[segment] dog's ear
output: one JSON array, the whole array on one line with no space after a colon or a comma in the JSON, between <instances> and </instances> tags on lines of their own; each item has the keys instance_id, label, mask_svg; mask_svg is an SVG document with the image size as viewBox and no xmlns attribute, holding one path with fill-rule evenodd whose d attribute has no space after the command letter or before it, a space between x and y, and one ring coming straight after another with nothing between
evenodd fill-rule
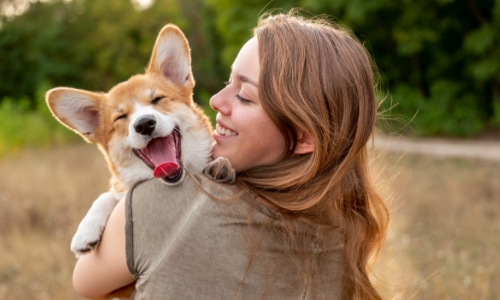
<instances>
[{"instance_id":1,"label":"dog's ear","mask_svg":"<svg viewBox=\"0 0 500 300\"><path fill-rule=\"evenodd\" d=\"M46 94L46 101L48 106L56 119L69 128L82 136L86 141L91 143L95 141L95 131L99 123L98 104L102 95L99 94L77 89L67 88L56 88L49 90Z\"/></svg>"},{"instance_id":2,"label":"dog's ear","mask_svg":"<svg viewBox=\"0 0 500 300\"><path fill-rule=\"evenodd\" d=\"M159 34L156 41L147 71L157 73L162 75L177 85L189 86L191 89L194 85L194 81L191 70L191 61L190 50L188 42L181 30L175 25L169 24L162 29Z\"/></svg>"}]
</instances>

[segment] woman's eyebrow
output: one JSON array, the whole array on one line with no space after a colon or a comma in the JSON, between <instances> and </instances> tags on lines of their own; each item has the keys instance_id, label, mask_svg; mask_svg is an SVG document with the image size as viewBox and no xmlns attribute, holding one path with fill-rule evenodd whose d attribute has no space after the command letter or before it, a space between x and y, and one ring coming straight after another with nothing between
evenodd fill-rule
<instances>
[{"instance_id":1,"label":"woman's eyebrow","mask_svg":"<svg viewBox=\"0 0 500 300\"><path fill-rule=\"evenodd\" d=\"M253 85L258 88L258 84L254 81L243 75L237 75L238 80L245 83L249 83L249 84Z\"/></svg>"},{"instance_id":2,"label":"woman's eyebrow","mask_svg":"<svg viewBox=\"0 0 500 300\"><path fill-rule=\"evenodd\" d=\"M258 86L257 82L254 81L243 75L237 74L235 77L240 81L245 83L249 83L249 84L253 85L258 88ZM233 66L231 66L231 76L233 76L234 75L233 70Z\"/></svg>"}]
</instances>

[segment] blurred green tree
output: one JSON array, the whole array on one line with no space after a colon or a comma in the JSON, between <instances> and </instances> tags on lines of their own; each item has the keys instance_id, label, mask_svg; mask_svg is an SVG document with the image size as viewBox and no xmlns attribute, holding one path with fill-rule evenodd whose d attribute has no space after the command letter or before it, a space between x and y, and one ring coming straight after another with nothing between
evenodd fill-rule
<instances>
[{"instance_id":1,"label":"blurred green tree","mask_svg":"<svg viewBox=\"0 0 500 300\"><path fill-rule=\"evenodd\" d=\"M215 28L221 38L224 47L220 53L221 61L224 65L227 74L229 74L229 68L243 44L251 37L251 31L257 24L258 18L264 13L270 10L282 11L284 12L299 5L301 1L293 0L277 0L273 1L259 0L206 0L208 4L212 8L216 15L215 22Z\"/></svg>"},{"instance_id":2,"label":"blurred green tree","mask_svg":"<svg viewBox=\"0 0 500 300\"><path fill-rule=\"evenodd\" d=\"M302 7L306 16L325 14L352 30L372 55L380 71L387 98L383 105L387 109L397 104L389 113L414 120L417 134L462 136L476 134L487 128L500 129L500 0L425 0L421 1L407 0L274 0L157 0L148 9L138 9L130 1L116 0L99 1L95 0L52 0L46 3L34 3L23 13L22 1L0 0L0 99L8 96L15 99L26 97L32 99L40 82L97 90L108 90L111 86L135 73L142 72L147 63L157 32L165 23L175 23L184 30L192 46L193 70L196 80L195 99L206 107L210 96L219 90L229 73L229 67L243 43L249 38L259 16L268 10L279 9L286 11L293 7ZM18 7L10 8L10 17L6 17L6 4L17 3Z\"/></svg>"},{"instance_id":3,"label":"blurred green tree","mask_svg":"<svg viewBox=\"0 0 500 300\"><path fill-rule=\"evenodd\" d=\"M2 61L0 72L2 79L0 86L0 98L8 95L15 98L23 96L33 97L38 83L47 80L54 85L65 85L93 90L107 90L117 83L126 79L136 73L143 72L148 60L158 31L167 23L175 23L182 27L186 22L182 15L177 1L163 0L161 5L155 5L155 9L144 11L136 10L130 1L116 0L99 1L93 0L75 0L71 1L52 1L47 3L33 2L25 13L9 21L4 22L0 31L0 54Z\"/></svg>"}]
</instances>

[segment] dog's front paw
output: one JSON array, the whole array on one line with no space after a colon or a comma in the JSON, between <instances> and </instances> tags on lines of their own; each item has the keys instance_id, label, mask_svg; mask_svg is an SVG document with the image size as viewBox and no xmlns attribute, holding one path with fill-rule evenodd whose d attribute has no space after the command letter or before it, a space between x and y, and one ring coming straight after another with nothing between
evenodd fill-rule
<instances>
[{"instance_id":1,"label":"dog's front paw","mask_svg":"<svg viewBox=\"0 0 500 300\"><path fill-rule=\"evenodd\" d=\"M78 259L82 255L87 253L94 249L98 244L101 238L103 229L98 223L94 223L91 221L88 222L84 219L78 228L78 229L72 240L71 245L71 250L75 255Z\"/></svg>"},{"instance_id":2,"label":"dog's front paw","mask_svg":"<svg viewBox=\"0 0 500 300\"><path fill-rule=\"evenodd\" d=\"M210 162L203 170L203 173L208 177L213 180L217 182L226 183L230 183L234 181L236 176L235 171L231 166L230 160L220 157Z\"/></svg>"},{"instance_id":3,"label":"dog's front paw","mask_svg":"<svg viewBox=\"0 0 500 300\"><path fill-rule=\"evenodd\" d=\"M71 242L71 251L75 254L77 258L86 253L94 249L98 245L108 218L115 206L118 200L122 195L111 192L107 192L100 195L95 201L87 214L79 225L76 233Z\"/></svg>"}]
</instances>

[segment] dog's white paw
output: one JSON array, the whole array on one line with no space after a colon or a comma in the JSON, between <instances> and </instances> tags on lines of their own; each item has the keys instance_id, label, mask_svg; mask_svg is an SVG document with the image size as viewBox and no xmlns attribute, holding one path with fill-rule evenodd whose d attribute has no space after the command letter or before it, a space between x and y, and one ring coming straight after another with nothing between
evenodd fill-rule
<instances>
[{"instance_id":1,"label":"dog's white paw","mask_svg":"<svg viewBox=\"0 0 500 300\"><path fill-rule=\"evenodd\" d=\"M87 214L79 225L77 231L72 240L71 245L71 251L75 254L77 258L86 253L94 249L98 245L108 218L113 210L120 196L117 194L111 192L107 192L100 195L95 201Z\"/></svg>"},{"instance_id":2,"label":"dog's white paw","mask_svg":"<svg viewBox=\"0 0 500 300\"><path fill-rule=\"evenodd\" d=\"M223 157L218 157L218 158L208 163L206 167L203 170L203 172L206 176L214 181L224 183L230 183L234 182L236 176L235 171L231 166L231 164L229 160Z\"/></svg>"},{"instance_id":3,"label":"dog's white paw","mask_svg":"<svg viewBox=\"0 0 500 300\"><path fill-rule=\"evenodd\" d=\"M84 254L85 254L94 249L98 244L101 238L107 218L100 220L102 218L89 218L85 217L80 224L77 231L72 240L71 245L71 250L77 258Z\"/></svg>"}]
</instances>

